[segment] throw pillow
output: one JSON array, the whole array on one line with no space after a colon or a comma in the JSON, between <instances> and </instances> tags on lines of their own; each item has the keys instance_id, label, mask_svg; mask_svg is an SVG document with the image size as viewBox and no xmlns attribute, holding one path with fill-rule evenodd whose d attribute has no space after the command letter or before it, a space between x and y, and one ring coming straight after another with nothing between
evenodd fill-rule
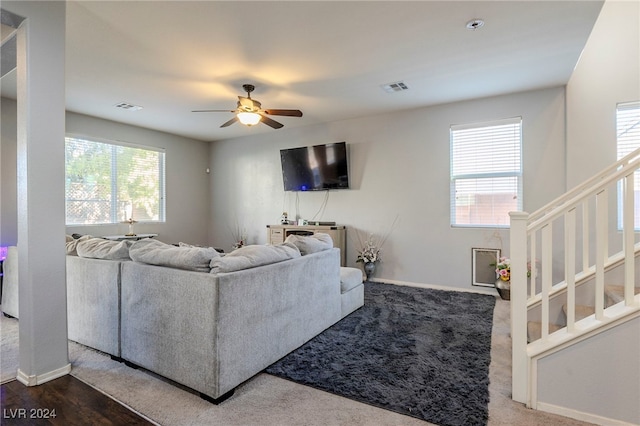
<instances>
[{"instance_id":1,"label":"throw pillow","mask_svg":"<svg viewBox=\"0 0 640 426\"><path fill-rule=\"evenodd\" d=\"M133 243L130 249L130 257L135 261L148 264L202 272L209 272L209 265L212 258L219 257L219 253L213 248L197 247L182 243L181 246L170 245L154 239L143 239Z\"/></svg>"},{"instance_id":2,"label":"throw pillow","mask_svg":"<svg viewBox=\"0 0 640 426\"><path fill-rule=\"evenodd\" d=\"M88 258L111 260L118 260L129 259L129 248L132 242L128 241L116 241L99 238L92 238L90 237L86 239L78 239L77 242L76 248L78 256ZM72 242L68 244L74 244Z\"/></svg>"},{"instance_id":3,"label":"throw pillow","mask_svg":"<svg viewBox=\"0 0 640 426\"><path fill-rule=\"evenodd\" d=\"M309 236L289 235L285 241L285 243L289 243L295 245L300 251L302 255L312 254L321 251L327 250L333 248L333 242L331 236L325 233L317 233Z\"/></svg>"},{"instance_id":4,"label":"throw pillow","mask_svg":"<svg viewBox=\"0 0 640 426\"><path fill-rule=\"evenodd\" d=\"M67 235L66 240L66 253L67 255L78 256L77 247L78 243L93 238L92 236L86 235L76 239L71 236Z\"/></svg>"},{"instance_id":5,"label":"throw pillow","mask_svg":"<svg viewBox=\"0 0 640 426\"><path fill-rule=\"evenodd\" d=\"M237 249L223 257L219 257L212 259L210 264L212 273L232 272L244 269L252 268L296 258L301 256L300 252L296 246L286 243L279 245L250 245Z\"/></svg>"}]
</instances>

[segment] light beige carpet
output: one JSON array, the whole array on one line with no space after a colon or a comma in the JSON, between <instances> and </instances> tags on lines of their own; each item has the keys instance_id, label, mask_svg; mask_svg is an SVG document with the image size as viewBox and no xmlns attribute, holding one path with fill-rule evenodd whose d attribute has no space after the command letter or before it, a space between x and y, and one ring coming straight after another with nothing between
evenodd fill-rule
<instances>
[{"instance_id":1,"label":"light beige carpet","mask_svg":"<svg viewBox=\"0 0 640 426\"><path fill-rule=\"evenodd\" d=\"M239 387L233 397L218 406L208 403L189 390L179 387L143 370L135 370L113 360L101 353L71 342L69 348L70 360L73 366L72 375L96 388L156 423L162 425L286 425L429 425L424 421L367 405L265 374L260 374ZM492 341L492 359L490 367L490 383L489 425L550 426L569 426L588 425L583 422L531 410L510 399L511 385L509 321L509 303L498 299L495 307ZM18 367L18 321L2 317L0 325L2 344L0 352L1 381L15 377Z\"/></svg>"}]
</instances>

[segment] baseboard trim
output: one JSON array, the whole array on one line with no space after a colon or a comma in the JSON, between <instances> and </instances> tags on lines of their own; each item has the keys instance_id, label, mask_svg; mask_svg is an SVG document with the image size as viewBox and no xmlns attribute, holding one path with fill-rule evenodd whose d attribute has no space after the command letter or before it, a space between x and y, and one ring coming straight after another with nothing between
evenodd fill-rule
<instances>
[{"instance_id":1,"label":"baseboard trim","mask_svg":"<svg viewBox=\"0 0 640 426\"><path fill-rule=\"evenodd\" d=\"M62 367L55 370L38 375L29 375L25 374L22 370L18 369L17 375L16 379L22 383L27 386L34 386L39 385L63 376L69 374L71 371L71 365L70 363Z\"/></svg>"},{"instance_id":2,"label":"baseboard trim","mask_svg":"<svg viewBox=\"0 0 640 426\"><path fill-rule=\"evenodd\" d=\"M499 296L496 290L492 286L490 291L488 287L483 287L483 289L471 289L456 287L451 287L439 285L432 284L418 283L405 281L393 280L381 278L372 278L368 281L373 282L391 284L396 285L439 290L454 291L489 295L497 297Z\"/></svg>"},{"instance_id":3,"label":"baseboard trim","mask_svg":"<svg viewBox=\"0 0 640 426\"><path fill-rule=\"evenodd\" d=\"M608 418L594 414L579 411L547 403L537 402L537 410L553 414L559 415L577 420L595 424L613 426L633 426L637 424L633 423L629 423L624 421Z\"/></svg>"}]
</instances>

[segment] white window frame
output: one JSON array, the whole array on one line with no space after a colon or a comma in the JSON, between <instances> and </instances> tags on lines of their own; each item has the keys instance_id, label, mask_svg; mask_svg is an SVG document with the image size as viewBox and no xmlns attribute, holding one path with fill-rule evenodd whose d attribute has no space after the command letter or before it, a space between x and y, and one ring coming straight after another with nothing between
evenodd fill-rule
<instances>
[{"instance_id":1,"label":"white window frame","mask_svg":"<svg viewBox=\"0 0 640 426\"><path fill-rule=\"evenodd\" d=\"M616 110L616 150L617 160L621 159L636 149L640 148L640 101L617 103ZM623 194L622 181L618 185L617 210L617 222L618 230L623 230ZM635 231L640 231L640 203L636 197L635 210L634 214L635 218ZM636 171L634 178L634 187L636 192L640 191L640 172Z\"/></svg>"},{"instance_id":2,"label":"white window frame","mask_svg":"<svg viewBox=\"0 0 640 426\"><path fill-rule=\"evenodd\" d=\"M515 117L505 119L476 123L457 125L450 125L450 223L452 227L477 228L509 228L509 218L506 217L504 223L457 223L456 185L457 181L478 179L476 180L508 178L515 178L516 202L516 211L522 211L523 201L522 128L522 117ZM512 126L512 130L517 132L517 142L514 138L510 143L514 151L513 153L508 153L509 161L513 162L510 170L504 170L487 171L485 166L475 170L471 167L464 167L466 173L456 173L460 165L466 163L456 163L466 156L471 157L475 155L486 158L493 155L500 143L493 139L488 140L480 135L478 141L484 145L480 151L470 147L460 150L459 137L467 131L476 131L480 134L493 128L497 129L504 126ZM478 163L485 164L482 158L477 158ZM500 155L506 152L499 151Z\"/></svg>"},{"instance_id":3,"label":"white window frame","mask_svg":"<svg viewBox=\"0 0 640 426\"><path fill-rule=\"evenodd\" d=\"M120 141L110 140L75 134L66 134L65 139L65 151L68 139L72 139L108 145L112 147L112 152L111 167L112 173L117 173L117 168L115 158L115 150L119 147L138 149L148 151L159 153L158 161L159 159L158 183L159 187L158 194L158 219L144 220L133 217L137 222L146 223L164 223L166 220L166 153L164 148L143 145ZM69 223L67 217L67 211L65 207L65 221L67 226L96 226L120 223L126 220L125 213L117 204L117 189L117 179L111 179L111 187L112 199L116 198L116 203L112 202L110 206L109 221L80 223L75 222ZM65 188L65 206L67 202L67 194ZM66 164L65 166L65 181L67 178Z\"/></svg>"}]
</instances>

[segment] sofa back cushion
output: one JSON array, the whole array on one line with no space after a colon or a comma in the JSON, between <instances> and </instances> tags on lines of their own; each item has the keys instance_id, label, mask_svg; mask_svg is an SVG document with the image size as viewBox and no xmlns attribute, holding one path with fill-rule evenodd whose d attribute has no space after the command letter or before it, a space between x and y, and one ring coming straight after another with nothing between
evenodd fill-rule
<instances>
[{"instance_id":1,"label":"sofa back cushion","mask_svg":"<svg viewBox=\"0 0 640 426\"><path fill-rule=\"evenodd\" d=\"M66 254L69 255L78 256L77 247L78 243L88 240L95 237L93 237L89 235L85 235L78 238L74 238L73 236L67 235L66 238Z\"/></svg>"},{"instance_id":2,"label":"sofa back cushion","mask_svg":"<svg viewBox=\"0 0 640 426\"><path fill-rule=\"evenodd\" d=\"M85 240L78 240L76 247L78 256L88 258L111 260L124 260L129 259L129 248L132 242L128 241L115 241L98 238L89 238ZM69 254L69 249L67 251Z\"/></svg>"},{"instance_id":3,"label":"sofa back cushion","mask_svg":"<svg viewBox=\"0 0 640 426\"><path fill-rule=\"evenodd\" d=\"M217 273L232 272L244 269L252 268L300 257L301 254L297 247L289 243L285 243L280 245L250 245L237 249L223 257L218 257L211 260L211 273Z\"/></svg>"},{"instance_id":4,"label":"sofa back cushion","mask_svg":"<svg viewBox=\"0 0 640 426\"><path fill-rule=\"evenodd\" d=\"M321 251L327 250L333 248L333 241L330 235L325 233L316 233L309 236L304 236L292 234L287 237L284 243L290 243L297 247L302 255L312 254Z\"/></svg>"},{"instance_id":5,"label":"sofa back cushion","mask_svg":"<svg viewBox=\"0 0 640 426\"><path fill-rule=\"evenodd\" d=\"M178 246L170 245L154 239L142 239L133 243L129 251L131 259L135 261L148 264L202 272L209 272L210 268L209 265L212 259L221 256L214 248L208 247L198 247L185 244Z\"/></svg>"}]
</instances>

